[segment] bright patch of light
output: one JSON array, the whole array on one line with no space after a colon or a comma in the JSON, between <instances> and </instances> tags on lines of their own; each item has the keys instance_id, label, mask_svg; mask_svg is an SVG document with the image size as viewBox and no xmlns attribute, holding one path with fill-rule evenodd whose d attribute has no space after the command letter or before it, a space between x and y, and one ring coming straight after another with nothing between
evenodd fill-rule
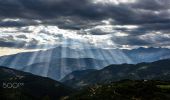
<instances>
[{"instance_id":1,"label":"bright patch of light","mask_svg":"<svg viewBox=\"0 0 170 100\"><path fill-rule=\"evenodd\" d=\"M93 28L103 29L112 30L116 28L122 28L131 29L135 29L139 27L140 26L134 25L98 25L100 26L96 26Z\"/></svg>"},{"instance_id":2,"label":"bright patch of light","mask_svg":"<svg viewBox=\"0 0 170 100\"><path fill-rule=\"evenodd\" d=\"M127 45L122 45L121 49L131 49L131 46Z\"/></svg>"},{"instance_id":3,"label":"bright patch of light","mask_svg":"<svg viewBox=\"0 0 170 100\"><path fill-rule=\"evenodd\" d=\"M3 18L2 22L15 21L20 21L20 19L18 18L14 19L8 18L4 19Z\"/></svg>"},{"instance_id":4,"label":"bright patch of light","mask_svg":"<svg viewBox=\"0 0 170 100\"><path fill-rule=\"evenodd\" d=\"M4 27L6 28L1 27L0 29L0 33L4 33L5 31L5 33L16 32L18 31L17 28L11 27Z\"/></svg>"},{"instance_id":5,"label":"bright patch of light","mask_svg":"<svg viewBox=\"0 0 170 100\"><path fill-rule=\"evenodd\" d=\"M126 33L121 32L117 32L113 35L120 37L128 36L128 34Z\"/></svg>"},{"instance_id":6,"label":"bright patch of light","mask_svg":"<svg viewBox=\"0 0 170 100\"><path fill-rule=\"evenodd\" d=\"M30 52L42 50L43 49L22 49L12 48L4 47L0 47L0 56L10 55L19 53L24 52ZM44 50L45 50L45 49L44 48ZM7 53L7 51L8 51L8 52Z\"/></svg>"},{"instance_id":7,"label":"bright patch of light","mask_svg":"<svg viewBox=\"0 0 170 100\"><path fill-rule=\"evenodd\" d=\"M102 20L101 22L106 25L110 25L111 23L112 21L113 23L113 19L110 19L110 18L106 20Z\"/></svg>"},{"instance_id":8,"label":"bright patch of light","mask_svg":"<svg viewBox=\"0 0 170 100\"><path fill-rule=\"evenodd\" d=\"M154 14L158 15L162 12L159 11L154 11Z\"/></svg>"},{"instance_id":9,"label":"bright patch of light","mask_svg":"<svg viewBox=\"0 0 170 100\"><path fill-rule=\"evenodd\" d=\"M118 5L122 3L126 3L124 4L129 3L133 3L137 1L135 0L93 0L93 3L96 4L100 3L101 4L111 4Z\"/></svg>"}]
</instances>

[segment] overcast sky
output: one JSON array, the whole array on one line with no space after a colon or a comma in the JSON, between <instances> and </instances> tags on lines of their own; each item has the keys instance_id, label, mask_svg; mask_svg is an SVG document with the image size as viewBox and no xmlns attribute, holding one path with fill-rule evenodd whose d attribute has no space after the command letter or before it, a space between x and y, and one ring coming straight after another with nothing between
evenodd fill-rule
<instances>
[{"instance_id":1,"label":"overcast sky","mask_svg":"<svg viewBox=\"0 0 170 100\"><path fill-rule=\"evenodd\" d=\"M2 49L7 48L13 50L16 52L25 51L22 49L31 49L31 50L43 48L48 48L56 46L64 46L74 48L91 48L95 47L102 48L124 48L131 49L139 47L164 47L169 48L170 46L170 0L0 0L0 55L4 55L4 51L2 54Z\"/></svg>"}]
</instances>

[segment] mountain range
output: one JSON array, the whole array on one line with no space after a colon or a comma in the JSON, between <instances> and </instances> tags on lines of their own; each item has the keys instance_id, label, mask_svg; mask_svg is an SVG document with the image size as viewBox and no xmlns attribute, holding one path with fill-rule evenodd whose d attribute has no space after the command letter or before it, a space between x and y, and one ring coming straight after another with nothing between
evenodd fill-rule
<instances>
[{"instance_id":1,"label":"mountain range","mask_svg":"<svg viewBox=\"0 0 170 100\"><path fill-rule=\"evenodd\" d=\"M61 46L47 50L44 50L33 52L20 53L12 55L0 57L0 64L1 66L5 66L19 70L32 73L38 75L53 78L51 79L59 80L63 78L66 75L72 72L77 70L96 69L101 69L105 67L106 66L113 64L124 64L122 63L134 64L142 62L151 62L159 60L164 59L170 58L170 49L164 48L139 48L130 50L124 49L105 49L95 48L89 49L91 48L83 49L74 49L66 47L62 47Z\"/></svg>"},{"instance_id":2,"label":"mountain range","mask_svg":"<svg viewBox=\"0 0 170 100\"><path fill-rule=\"evenodd\" d=\"M111 82L123 80L127 79L136 80L163 80L170 81L170 59L165 59L167 60L161 60L154 62L148 63L130 64L111 65L99 70L95 70L91 69L79 71L75 71L65 76L61 81L65 84L74 88L76 88L83 87L95 84L106 84Z\"/></svg>"},{"instance_id":3,"label":"mountain range","mask_svg":"<svg viewBox=\"0 0 170 100\"><path fill-rule=\"evenodd\" d=\"M169 100L170 98L169 93L170 95L170 58L165 60L161 60L154 62L149 63L129 64L123 64L111 65L99 70L94 69L90 69L78 71L75 71L69 74L62 79L62 83L51 79L46 77L37 76L32 74L17 70L0 66L0 99L3 100L95 100L93 99L102 100Z\"/></svg>"}]
</instances>

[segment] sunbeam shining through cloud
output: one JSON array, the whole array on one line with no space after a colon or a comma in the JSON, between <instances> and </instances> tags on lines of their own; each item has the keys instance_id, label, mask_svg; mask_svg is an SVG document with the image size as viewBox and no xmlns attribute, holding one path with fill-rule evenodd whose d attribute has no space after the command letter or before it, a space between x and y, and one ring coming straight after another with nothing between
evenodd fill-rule
<instances>
[{"instance_id":1,"label":"sunbeam shining through cloud","mask_svg":"<svg viewBox=\"0 0 170 100\"><path fill-rule=\"evenodd\" d=\"M74 71L78 70L95 69L99 70L113 64L135 64L143 62L151 62L170 58L170 32L169 28L170 24L170 2L167 0L5 0L0 0L0 65L46 77L49 77L56 80L60 80L68 74Z\"/></svg>"}]
</instances>

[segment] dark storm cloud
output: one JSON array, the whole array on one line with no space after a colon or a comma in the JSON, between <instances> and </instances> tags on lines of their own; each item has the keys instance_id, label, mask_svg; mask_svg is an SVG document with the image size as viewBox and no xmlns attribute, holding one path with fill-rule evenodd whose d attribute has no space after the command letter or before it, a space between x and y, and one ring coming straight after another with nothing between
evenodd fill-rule
<instances>
[{"instance_id":1,"label":"dark storm cloud","mask_svg":"<svg viewBox=\"0 0 170 100\"><path fill-rule=\"evenodd\" d=\"M142 30L155 31L169 31L170 29L170 23L156 23L154 24L153 24L149 25L151 24L141 26L141 27L137 29L140 30L138 29Z\"/></svg>"},{"instance_id":2,"label":"dark storm cloud","mask_svg":"<svg viewBox=\"0 0 170 100\"><path fill-rule=\"evenodd\" d=\"M10 20L5 22L1 21L0 23L0 27L17 27L33 25L41 25L39 24L48 25L55 25L60 28L65 29L82 30L82 32L77 32L80 34L86 30L90 30L88 34L95 35L100 35L113 34L117 32L127 33L129 36L125 37L119 37L113 36L112 40L118 44L123 45L153 45L154 43L153 41L138 38L142 35L149 34L156 32L161 32L161 34L165 34L169 33L170 21L170 0L137 0L133 3L121 3L117 5L109 3L107 4L96 4L92 3L92 0L0 0L0 20L9 19L21 19L17 21ZM133 25L138 26L138 28L132 29L128 29L128 27L113 28L114 32L104 32L103 30L97 29L93 30L94 27L103 24L101 21L111 19L108 24L121 26L126 25ZM166 42L166 43L170 41L170 39L162 37L155 43L159 42ZM1 43L1 45L4 44L13 45L8 43ZM37 20L41 22L37 22Z\"/></svg>"},{"instance_id":3,"label":"dark storm cloud","mask_svg":"<svg viewBox=\"0 0 170 100\"><path fill-rule=\"evenodd\" d=\"M127 45L131 47L136 46L140 47L141 46L156 47L166 46L170 45L170 35L168 34L161 33L159 34L149 33L142 36L138 35L131 35L124 37L112 37L112 41L114 41L118 44L116 45Z\"/></svg>"},{"instance_id":4,"label":"dark storm cloud","mask_svg":"<svg viewBox=\"0 0 170 100\"><path fill-rule=\"evenodd\" d=\"M20 42L6 41L0 41L0 47L4 47L17 48L31 49L44 49L45 47L45 45L43 44L38 44L38 41L34 40L36 41L32 41L28 43L24 41ZM50 47L56 47L53 45L47 45Z\"/></svg>"},{"instance_id":5,"label":"dark storm cloud","mask_svg":"<svg viewBox=\"0 0 170 100\"><path fill-rule=\"evenodd\" d=\"M96 17L100 14L99 13L96 9L93 8L97 8L94 6L90 4L92 3L89 3L89 0L71 0L73 1L67 0L4 0L0 0L1 10L0 8L1 16L2 17L16 17L36 19L38 18L42 19L51 18L55 18L59 16L74 16L91 17L98 18Z\"/></svg>"},{"instance_id":6,"label":"dark storm cloud","mask_svg":"<svg viewBox=\"0 0 170 100\"><path fill-rule=\"evenodd\" d=\"M44 23L49 24L59 24L60 27L65 28L63 27L69 28L69 27L74 29L74 27L72 26L77 25L76 29L78 29L82 27L91 21L100 21L104 19L111 18L114 20L114 23L121 24L139 24L137 25L152 23L168 23L170 22L169 15L166 15L166 12L164 13L161 12L162 11L169 9L169 4L170 4L168 0L137 0L135 3L131 4L125 4L113 5L109 4L105 5L99 4L93 4L91 0L41 0L0 0L0 17L3 18L16 18L35 19L44 20ZM64 17L67 18L73 22L67 23L69 22L65 21ZM160 11L161 13L159 14L155 14L154 11ZM60 19L60 22L59 20L55 19Z\"/></svg>"},{"instance_id":7,"label":"dark storm cloud","mask_svg":"<svg viewBox=\"0 0 170 100\"><path fill-rule=\"evenodd\" d=\"M116 41L117 44L122 45L136 46L142 46L151 45L152 43L151 42L146 40L146 41L139 38L140 37L134 36L130 36L128 37L120 37L112 38L113 41Z\"/></svg>"},{"instance_id":8,"label":"dark storm cloud","mask_svg":"<svg viewBox=\"0 0 170 100\"><path fill-rule=\"evenodd\" d=\"M42 24L49 25L49 24L52 25L56 25L60 28L65 29L70 29L77 30L84 29L98 25L102 24L98 22L97 22L94 20L82 20L81 18L75 17L59 17L61 18L54 19L50 20L52 19L44 20L43 20Z\"/></svg>"},{"instance_id":9,"label":"dark storm cloud","mask_svg":"<svg viewBox=\"0 0 170 100\"><path fill-rule=\"evenodd\" d=\"M157 23L153 24L149 24L141 25L137 28L132 30L123 29L120 31L127 32L127 34L134 36L137 36L147 34L156 32L160 32L164 34L169 34L170 32L170 23Z\"/></svg>"},{"instance_id":10,"label":"dark storm cloud","mask_svg":"<svg viewBox=\"0 0 170 100\"><path fill-rule=\"evenodd\" d=\"M9 42L5 41L0 41L0 47L8 47L19 48L24 47L25 43L23 42L18 43L7 41Z\"/></svg>"},{"instance_id":11,"label":"dark storm cloud","mask_svg":"<svg viewBox=\"0 0 170 100\"><path fill-rule=\"evenodd\" d=\"M92 30L91 29L90 34L95 35L102 35L109 34L111 32L107 33L109 32L103 32L102 30L96 29L97 30Z\"/></svg>"},{"instance_id":12,"label":"dark storm cloud","mask_svg":"<svg viewBox=\"0 0 170 100\"><path fill-rule=\"evenodd\" d=\"M21 20L15 21L10 20L12 21L8 20L10 21L0 21L0 27L19 27L33 25L38 25L39 23L37 21L33 20L19 19Z\"/></svg>"},{"instance_id":13,"label":"dark storm cloud","mask_svg":"<svg viewBox=\"0 0 170 100\"><path fill-rule=\"evenodd\" d=\"M132 4L133 7L139 9L140 8L141 9L150 10L157 11L169 9L169 7L170 1L168 0L139 0L134 4Z\"/></svg>"},{"instance_id":14,"label":"dark storm cloud","mask_svg":"<svg viewBox=\"0 0 170 100\"><path fill-rule=\"evenodd\" d=\"M44 21L43 24L46 24L59 25L59 27L64 28L71 28L80 29L80 27L84 27L89 21L94 20L100 19L104 17L105 17L105 15L103 11L99 11L99 10L103 10L103 6L101 9L99 6L100 5L92 5L90 2L90 0L71 0L73 1L67 0L4 0L0 0L0 18L14 18L33 19L38 19ZM3 23L3 25L11 26L15 24L16 22L14 23ZM67 19L68 19L72 21L68 23L66 20ZM20 25L22 24L17 23L16 25ZM30 25L33 23L29 23Z\"/></svg>"}]
</instances>

